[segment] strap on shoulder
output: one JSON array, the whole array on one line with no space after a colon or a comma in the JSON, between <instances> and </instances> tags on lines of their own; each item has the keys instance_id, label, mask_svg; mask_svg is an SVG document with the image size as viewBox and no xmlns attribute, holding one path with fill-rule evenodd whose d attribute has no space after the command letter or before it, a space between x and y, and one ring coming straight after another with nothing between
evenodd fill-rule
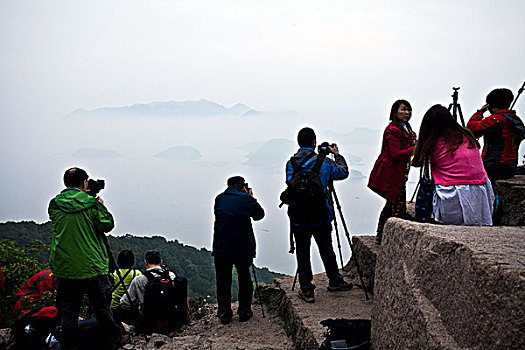
<instances>
[{"instance_id":1,"label":"strap on shoulder","mask_svg":"<svg viewBox=\"0 0 525 350\"><path fill-rule=\"evenodd\" d=\"M143 274L147 277L148 281L150 281L155 279L155 277L152 273L151 271L147 271Z\"/></svg>"},{"instance_id":2,"label":"strap on shoulder","mask_svg":"<svg viewBox=\"0 0 525 350\"><path fill-rule=\"evenodd\" d=\"M319 172L322 165L326 156L323 154L319 154L311 171L315 173L317 173Z\"/></svg>"},{"instance_id":3,"label":"strap on shoulder","mask_svg":"<svg viewBox=\"0 0 525 350\"><path fill-rule=\"evenodd\" d=\"M297 172L296 171L304 166L308 160L310 160L315 154L315 152L312 152L306 156L299 164L297 161L295 158L296 157L291 157L290 161L292 166L293 172Z\"/></svg>"}]
</instances>

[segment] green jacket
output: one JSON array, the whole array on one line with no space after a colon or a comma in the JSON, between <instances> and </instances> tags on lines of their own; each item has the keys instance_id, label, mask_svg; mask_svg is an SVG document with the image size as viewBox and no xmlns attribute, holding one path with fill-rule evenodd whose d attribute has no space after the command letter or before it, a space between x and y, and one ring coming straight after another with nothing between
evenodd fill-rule
<instances>
[{"instance_id":1,"label":"green jacket","mask_svg":"<svg viewBox=\"0 0 525 350\"><path fill-rule=\"evenodd\" d=\"M48 212L53 225L53 234L50 258L50 267L58 278L84 279L108 274L108 255L102 239L103 233L111 231L114 227L113 217L106 208L93 197L84 192L74 188L67 188L50 201Z\"/></svg>"}]
</instances>

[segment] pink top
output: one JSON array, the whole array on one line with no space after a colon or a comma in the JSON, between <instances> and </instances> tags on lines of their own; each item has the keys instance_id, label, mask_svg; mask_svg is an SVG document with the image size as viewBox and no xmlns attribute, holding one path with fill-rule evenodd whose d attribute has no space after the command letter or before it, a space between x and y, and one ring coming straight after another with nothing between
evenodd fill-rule
<instances>
[{"instance_id":1,"label":"pink top","mask_svg":"<svg viewBox=\"0 0 525 350\"><path fill-rule=\"evenodd\" d=\"M488 177L483 165L479 150L475 147L469 149L469 141L465 135L462 143L455 151L452 157L448 151L444 140L439 140L436 145L431 160L431 166L432 174L434 178L435 184L444 186L459 185L480 185L485 183Z\"/></svg>"}]
</instances>

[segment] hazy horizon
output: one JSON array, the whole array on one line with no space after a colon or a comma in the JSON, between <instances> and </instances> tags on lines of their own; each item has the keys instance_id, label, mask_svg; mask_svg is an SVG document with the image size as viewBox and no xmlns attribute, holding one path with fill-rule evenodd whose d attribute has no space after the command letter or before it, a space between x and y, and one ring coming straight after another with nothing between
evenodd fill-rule
<instances>
[{"instance_id":1,"label":"hazy horizon","mask_svg":"<svg viewBox=\"0 0 525 350\"><path fill-rule=\"evenodd\" d=\"M196 0L192 1L91 1L87 3L64 1L5 0L1 2L0 103L0 198L0 221L47 221L47 202L62 189L63 170L75 165L85 168L92 177L106 179L107 187L101 194L117 222L114 234L160 235L199 247L211 247L213 197L224 190L227 177L238 174L246 176L268 216L255 226L259 249L256 264L292 274L295 269L294 257L288 254L288 226L285 209L277 209L279 192L284 188L283 164L296 150L297 130L307 125L316 129L318 140L337 142L354 169L367 176L379 152L382 132L386 126L391 104L401 97L411 102L413 109L412 126L417 132L424 112L436 102L449 106L453 86L460 86L459 97L465 120L484 103L487 92L497 87L507 87L516 92L525 79L525 43L518 34L525 32L525 2L514 0L495 2L489 0L369 2L336 0L324 3L294 0L257 2ZM226 110L240 103L257 112L249 115L203 115L183 117L106 116L90 114L69 119L74 111L173 101L198 101L202 99L222 105ZM336 184L352 234L373 234L383 200L366 188L366 178L354 178ZM358 142L350 139L353 131L360 128L373 130ZM519 116L525 116L525 96L515 106ZM323 270L314 251L314 271ZM418 174L413 170L408 195ZM348 258L347 243L343 245Z\"/></svg>"}]
</instances>

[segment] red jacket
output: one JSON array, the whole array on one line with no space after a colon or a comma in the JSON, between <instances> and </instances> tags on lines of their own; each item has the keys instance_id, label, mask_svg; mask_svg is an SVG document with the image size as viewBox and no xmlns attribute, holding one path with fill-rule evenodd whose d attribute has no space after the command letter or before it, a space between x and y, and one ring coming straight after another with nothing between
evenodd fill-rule
<instances>
[{"instance_id":1,"label":"red jacket","mask_svg":"<svg viewBox=\"0 0 525 350\"><path fill-rule=\"evenodd\" d=\"M471 130L476 137L484 136L484 145L482 155L484 165L509 164L517 165L518 161L518 149L521 141L525 136L525 128L522 121L516 115L515 111L507 110L503 110L483 119L483 112L479 111L472 116L467 124L467 128Z\"/></svg>"},{"instance_id":2,"label":"red jacket","mask_svg":"<svg viewBox=\"0 0 525 350\"><path fill-rule=\"evenodd\" d=\"M384 132L381 152L376 162L369 178L368 187L391 203L395 202L399 197L405 185L408 165L411 156L414 149L414 142L416 135L413 131L410 135L399 123L391 122L387 127Z\"/></svg>"},{"instance_id":3,"label":"red jacket","mask_svg":"<svg viewBox=\"0 0 525 350\"><path fill-rule=\"evenodd\" d=\"M23 310L22 299L24 299L30 303L35 303L43 296L46 291L51 291L55 290L55 276L52 271L48 269L40 272L36 274L27 281L18 291L14 297L15 305L15 313L18 313Z\"/></svg>"}]
</instances>

